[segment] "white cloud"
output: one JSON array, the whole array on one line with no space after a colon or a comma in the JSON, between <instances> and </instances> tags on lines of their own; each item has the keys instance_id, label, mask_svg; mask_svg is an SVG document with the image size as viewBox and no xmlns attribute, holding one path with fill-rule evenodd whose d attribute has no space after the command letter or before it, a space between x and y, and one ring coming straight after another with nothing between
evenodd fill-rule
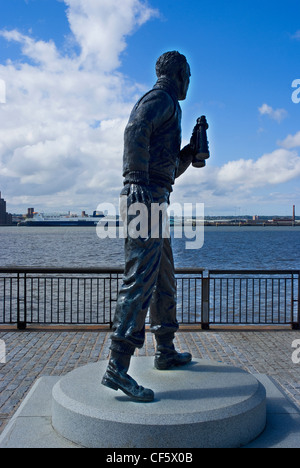
<instances>
[{"instance_id":1,"label":"white cloud","mask_svg":"<svg viewBox=\"0 0 300 468\"><path fill-rule=\"evenodd\" d=\"M289 149L293 148L300 147L300 131L293 135L288 135L285 140L281 141L278 142L279 145Z\"/></svg>"},{"instance_id":2,"label":"white cloud","mask_svg":"<svg viewBox=\"0 0 300 468\"><path fill-rule=\"evenodd\" d=\"M241 159L228 162L221 167L211 166L210 160L208 160L207 167L203 170L198 170L191 168L177 182L178 186L186 186L189 179L189 185L208 188L212 190L221 191L222 193L234 191L241 188L246 192L262 187L266 187L286 183L300 176L300 158L296 151L290 151L283 148L279 148L270 153L263 155L256 160L252 159Z\"/></svg>"},{"instance_id":3,"label":"white cloud","mask_svg":"<svg viewBox=\"0 0 300 468\"><path fill-rule=\"evenodd\" d=\"M287 117L287 111L284 109L274 109L270 106L265 103L258 109L261 115L266 115L268 116L279 123Z\"/></svg>"},{"instance_id":4,"label":"white cloud","mask_svg":"<svg viewBox=\"0 0 300 468\"><path fill-rule=\"evenodd\" d=\"M65 55L58 49L53 41L36 40L15 30L0 32L2 38L19 43L23 56L22 61L16 62L9 61L4 65L0 65L0 76L6 85L6 104L0 107L1 122L0 133L0 183L6 182L6 198L14 201L18 206L25 204L32 206L43 204L43 208L56 205L63 208L75 207L92 210L103 200L117 197L122 184L122 167L123 133L131 107L141 92L141 86L126 79L117 69L120 63L120 54L126 46L126 37L157 13L140 0L122 0L122 2L109 0L65 0L70 27L75 42L79 45L80 53Z\"/></svg>"},{"instance_id":5,"label":"white cloud","mask_svg":"<svg viewBox=\"0 0 300 468\"><path fill-rule=\"evenodd\" d=\"M96 67L98 69L109 72L116 69L120 64L120 54L126 47L126 36L132 33L135 29L143 24L156 14L155 10L151 9L139 0L123 0L118 2L110 0L101 0L101 2L95 2L95 0L64 0L68 7L67 14L71 29L77 41L81 47L80 61L82 65Z\"/></svg>"},{"instance_id":6,"label":"white cloud","mask_svg":"<svg viewBox=\"0 0 300 468\"><path fill-rule=\"evenodd\" d=\"M295 178L300 176L300 158L296 152L292 152L284 149L277 149L271 153L263 155L255 161L241 159L237 161L231 161L224 165L219 171L217 177L218 182L222 185L233 184L241 186L245 189L254 189L260 187L264 187L268 185L275 185L285 183Z\"/></svg>"},{"instance_id":7,"label":"white cloud","mask_svg":"<svg viewBox=\"0 0 300 468\"><path fill-rule=\"evenodd\" d=\"M271 196L275 187L295 181L300 177L300 158L297 152L279 148L270 153L263 155L256 160L252 159L242 159L229 162L220 167L212 166L213 162L209 160L205 169L195 169L191 167L176 183L176 189L172 197L173 202L185 200L186 193L195 200L204 203L206 208L213 211L219 210L233 215L236 206L242 207L257 206L274 205L274 213L276 213L280 203L278 197ZM283 194L281 200L287 203ZM288 203L291 203L291 196Z\"/></svg>"},{"instance_id":8,"label":"white cloud","mask_svg":"<svg viewBox=\"0 0 300 468\"><path fill-rule=\"evenodd\" d=\"M46 42L42 41L36 41L33 39L20 33L19 31L15 30L9 31L0 31L0 35L8 41L14 41L20 43L22 47L22 53L31 59L36 63L41 64L47 68L51 68L57 63L59 63L59 55L55 45L53 41Z\"/></svg>"}]
</instances>

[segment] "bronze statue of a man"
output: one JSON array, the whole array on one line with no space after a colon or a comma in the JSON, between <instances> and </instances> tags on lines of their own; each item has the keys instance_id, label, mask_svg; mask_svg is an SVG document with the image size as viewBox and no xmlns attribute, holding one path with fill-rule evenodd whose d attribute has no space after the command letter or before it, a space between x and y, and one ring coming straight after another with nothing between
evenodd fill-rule
<instances>
[{"instance_id":1,"label":"bronze statue of a man","mask_svg":"<svg viewBox=\"0 0 300 468\"><path fill-rule=\"evenodd\" d=\"M158 236L154 238L150 234L144 238L133 238L129 234L125 240L125 268L122 287L119 293L114 320L111 341L111 355L106 372L102 380L102 384L115 390L120 389L134 400L143 401L151 401L155 398L153 391L140 386L128 374L131 358L136 348L142 348L145 338L145 318L150 308L151 330L155 335L157 345L154 363L157 369L162 370L189 363L193 357L188 353L178 353L173 344L175 333L179 327L176 317L176 286L173 258L170 237ZM185 57L178 52L174 51L163 54L156 63L156 72L158 79L154 87L139 100L133 109L125 131L123 168L124 186L121 195L126 197L128 207L134 203L143 203L151 211L151 203L169 203L169 196L176 178L182 174L191 164L195 151L191 143L181 150L181 109L178 101L186 99L191 74L189 65Z\"/></svg>"}]
</instances>

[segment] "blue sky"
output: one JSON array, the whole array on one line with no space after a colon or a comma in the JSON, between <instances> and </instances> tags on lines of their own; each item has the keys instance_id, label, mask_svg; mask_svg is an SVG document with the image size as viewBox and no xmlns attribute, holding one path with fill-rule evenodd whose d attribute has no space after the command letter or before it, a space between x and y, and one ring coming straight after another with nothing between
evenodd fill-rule
<instances>
[{"instance_id":1,"label":"blue sky","mask_svg":"<svg viewBox=\"0 0 300 468\"><path fill-rule=\"evenodd\" d=\"M0 28L0 78L6 85L6 100L0 106L0 188L11 212L25 212L30 205L41 211L86 210L90 212L103 202L116 202L122 182L121 172L123 133L132 105L155 81L155 62L159 55L168 50L178 50L187 56L192 71L191 84L187 99L183 104L183 143L188 141L197 117L205 113L210 125L208 133L212 157L204 170L190 169L176 182L172 201L187 201L204 202L206 215L249 214L268 214L291 215L293 203L300 209L300 105L292 101L293 81L300 78L300 1L272 2L268 0L237 1L165 0L8 0L1 5Z\"/></svg>"}]
</instances>

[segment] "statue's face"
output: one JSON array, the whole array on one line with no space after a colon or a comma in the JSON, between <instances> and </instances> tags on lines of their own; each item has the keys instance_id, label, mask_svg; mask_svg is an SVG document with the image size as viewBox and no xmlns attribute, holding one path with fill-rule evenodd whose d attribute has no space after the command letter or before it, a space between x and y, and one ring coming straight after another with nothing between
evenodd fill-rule
<instances>
[{"instance_id":1,"label":"statue's face","mask_svg":"<svg viewBox=\"0 0 300 468\"><path fill-rule=\"evenodd\" d=\"M180 78L180 85L179 100L185 100L187 95L188 89L189 87L191 74L190 67L187 63L186 65L186 69L181 71Z\"/></svg>"}]
</instances>

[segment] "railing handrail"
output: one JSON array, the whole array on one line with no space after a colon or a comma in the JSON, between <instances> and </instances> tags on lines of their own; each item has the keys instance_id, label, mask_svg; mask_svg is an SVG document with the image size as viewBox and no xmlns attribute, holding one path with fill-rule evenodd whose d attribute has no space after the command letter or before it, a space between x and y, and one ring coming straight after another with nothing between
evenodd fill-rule
<instances>
[{"instance_id":1,"label":"railing handrail","mask_svg":"<svg viewBox=\"0 0 300 468\"><path fill-rule=\"evenodd\" d=\"M0 267L0 273L16 273L23 274L27 273L42 274L46 273L53 274L57 273L60 274L90 274L88 273L99 274L109 273L116 274L122 274L124 271L124 267L53 267L55 266L47 267L25 266L8 266L6 267ZM176 274L202 274L205 272L210 275L216 274L220 275L227 274L254 274L265 275L269 274L273 275L286 274L300 274L300 270L294 269L216 269L209 269L197 267L178 267L174 269Z\"/></svg>"},{"instance_id":2,"label":"railing handrail","mask_svg":"<svg viewBox=\"0 0 300 468\"><path fill-rule=\"evenodd\" d=\"M269 275L274 275L295 274L300 274L300 270L292 269L284 269L280 270L272 269L237 269L239 270L231 269L217 269L213 270L207 270L210 275L216 274L214 275L231 274L240 274L238 275L246 274Z\"/></svg>"},{"instance_id":3,"label":"railing handrail","mask_svg":"<svg viewBox=\"0 0 300 468\"><path fill-rule=\"evenodd\" d=\"M15 267L0 267L0 273L15 273L24 274L28 273L39 274L46 274L44 273L53 274L87 274L91 273L96 274L111 273L118 274L123 273L124 269L121 267L43 267L25 266Z\"/></svg>"},{"instance_id":4,"label":"railing handrail","mask_svg":"<svg viewBox=\"0 0 300 468\"><path fill-rule=\"evenodd\" d=\"M31 273L34 274L123 274L124 270L124 267L44 267L24 266L20 266L16 267L12 266L10 267L0 267L0 273L4 274L7 273L14 274L12 273L23 274ZM206 270L203 268L197 268L190 267L186 268L175 268L175 274L201 274Z\"/></svg>"}]
</instances>

